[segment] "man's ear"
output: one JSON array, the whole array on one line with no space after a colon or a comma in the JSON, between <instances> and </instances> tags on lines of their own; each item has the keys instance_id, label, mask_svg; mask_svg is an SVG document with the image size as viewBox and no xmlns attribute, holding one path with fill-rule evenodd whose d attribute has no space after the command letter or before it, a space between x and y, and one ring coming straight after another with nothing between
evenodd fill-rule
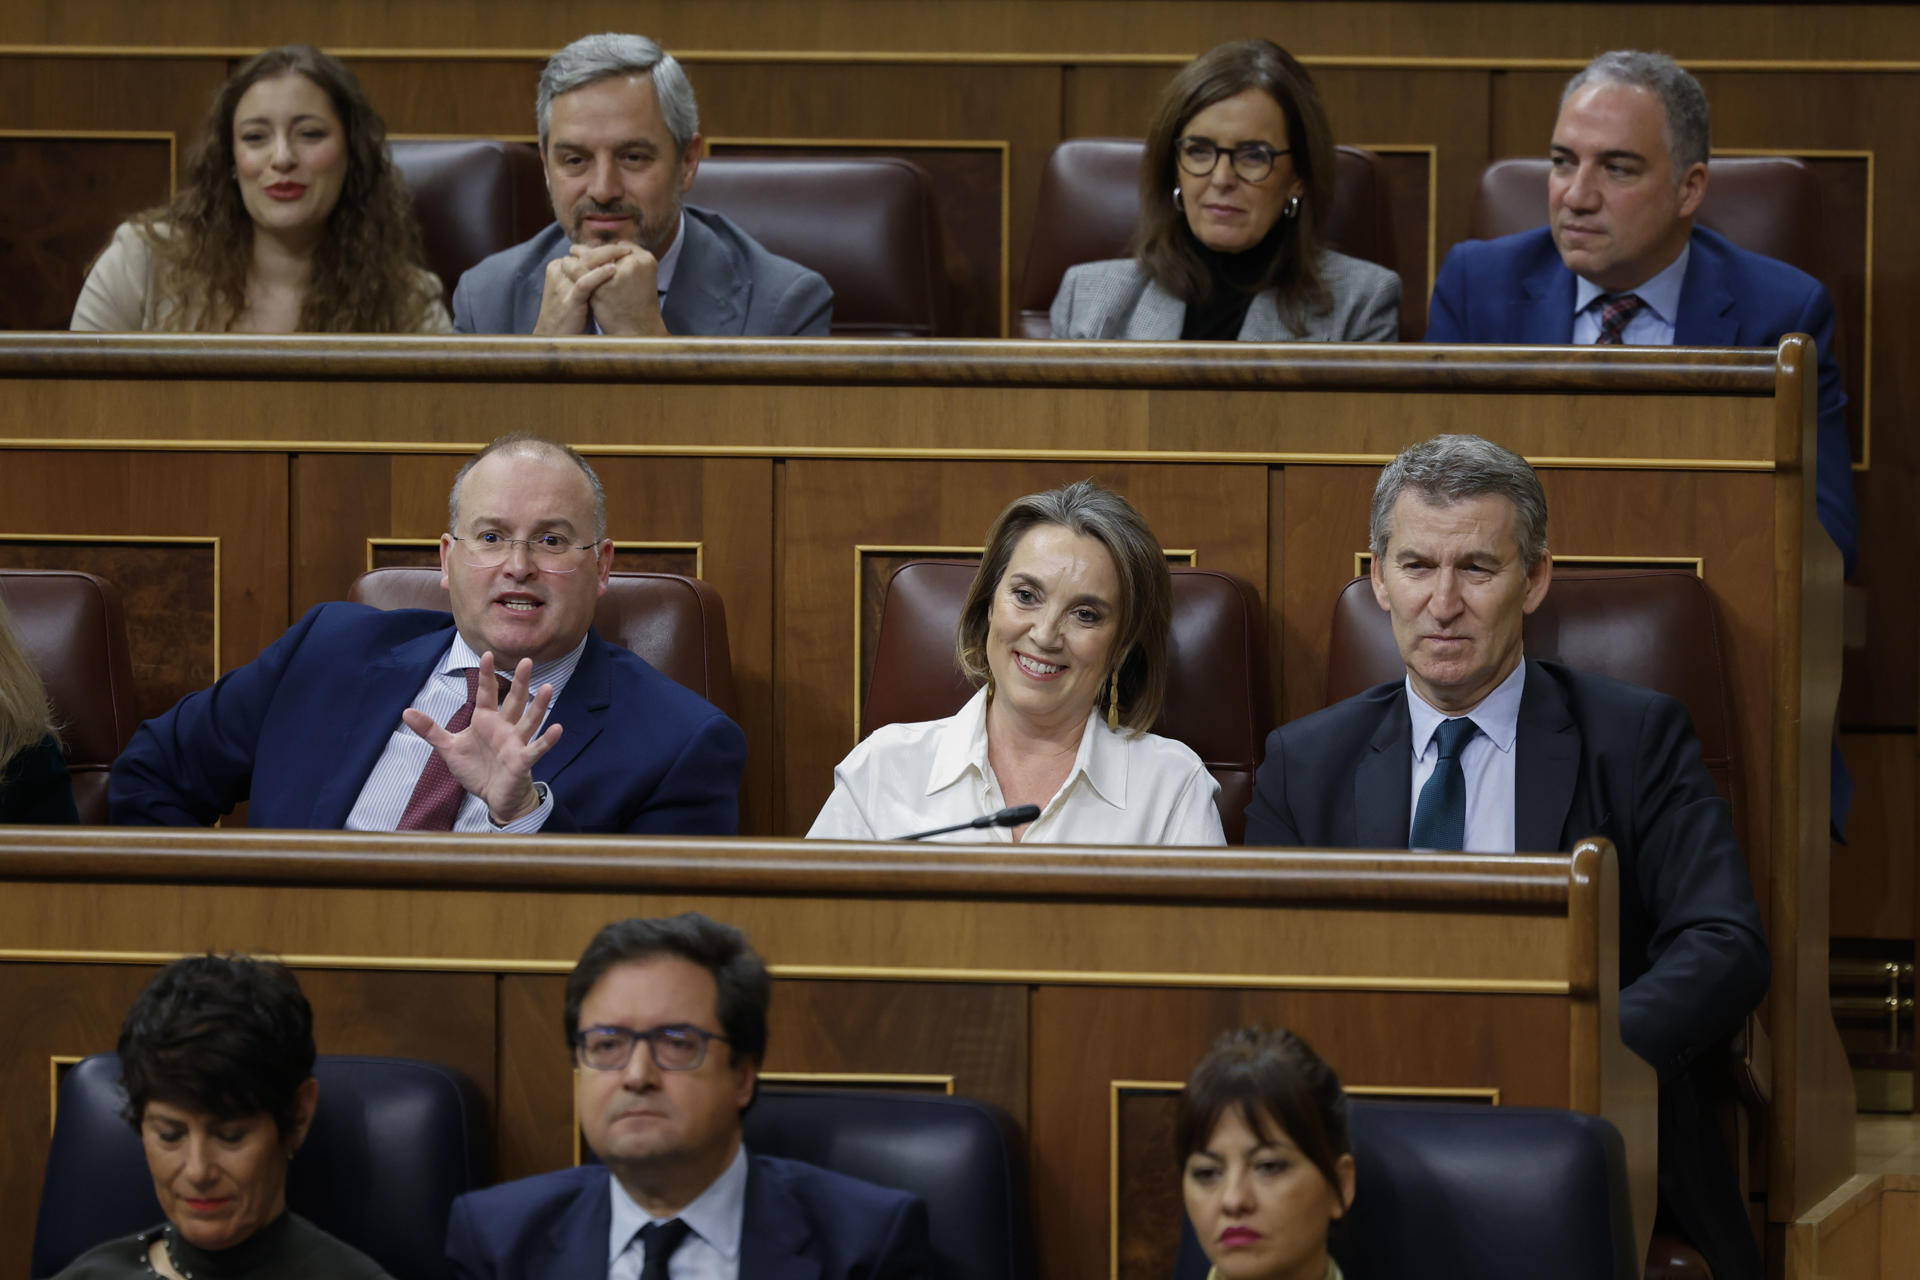
<instances>
[{"instance_id":1,"label":"man's ear","mask_svg":"<svg viewBox=\"0 0 1920 1280\"><path fill-rule=\"evenodd\" d=\"M1376 602L1383 611L1391 612L1391 603L1384 575L1384 558L1378 555L1370 556L1369 577Z\"/></svg>"},{"instance_id":2,"label":"man's ear","mask_svg":"<svg viewBox=\"0 0 1920 1280\"><path fill-rule=\"evenodd\" d=\"M1692 218L1703 201L1708 188L1709 178L1707 164L1696 161L1680 178L1678 184L1680 196L1677 213L1680 218Z\"/></svg>"},{"instance_id":3,"label":"man's ear","mask_svg":"<svg viewBox=\"0 0 1920 1280\"><path fill-rule=\"evenodd\" d=\"M682 172L680 178L680 193L684 196L692 187L698 167L705 154L706 144L703 135L696 132L690 140L681 157Z\"/></svg>"},{"instance_id":4,"label":"man's ear","mask_svg":"<svg viewBox=\"0 0 1920 1280\"><path fill-rule=\"evenodd\" d=\"M598 578L598 595L604 595L607 591L614 558L614 542L609 538L601 538L598 543L596 554L596 570Z\"/></svg>"},{"instance_id":5,"label":"man's ear","mask_svg":"<svg viewBox=\"0 0 1920 1280\"><path fill-rule=\"evenodd\" d=\"M1531 614L1537 609L1547 593L1552 574L1552 558L1550 552L1543 551L1540 560L1527 574L1527 588L1523 603L1523 614Z\"/></svg>"},{"instance_id":6,"label":"man's ear","mask_svg":"<svg viewBox=\"0 0 1920 1280\"><path fill-rule=\"evenodd\" d=\"M735 1099L737 1108L743 1110L753 1101L757 1085L759 1065L756 1060L743 1056L741 1060L730 1067L736 1076L736 1090Z\"/></svg>"},{"instance_id":7,"label":"man's ear","mask_svg":"<svg viewBox=\"0 0 1920 1280\"><path fill-rule=\"evenodd\" d=\"M440 583L442 590L450 590L450 565L449 560L454 545L452 535L443 532L439 545L441 573Z\"/></svg>"}]
</instances>

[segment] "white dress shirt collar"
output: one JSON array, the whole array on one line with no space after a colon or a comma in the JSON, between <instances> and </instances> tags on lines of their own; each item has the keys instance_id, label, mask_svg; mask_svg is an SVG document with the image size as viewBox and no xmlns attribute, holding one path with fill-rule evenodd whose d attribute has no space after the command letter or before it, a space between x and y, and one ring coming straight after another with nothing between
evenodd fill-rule
<instances>
[{"instance_id":1,"label":"white dress shirt collar","mask_svg":"<svg viewBox=\"0 0 1920 1280\"><path fill-rule=\"evenodd\" d=\"M940 732L925 794L934 795L964 778L970 770L983 779L991 776L986 718L989 694L983 686ZM1069 776L1046 807L1051 810L1066 797L1083 776L1100 798L1115 809L1126 809L1128 758L1123 737L1107 726L1097 705L1090 713Z\"/></svg>"},{"instance_id":2,"label":"white dress shirt collar","mask_svg":"<svg viewBox=\"0 0 1920 1280\"><path fill-rule=\"evenodd\" d=\"M1518 717L1524 685L1526 664L1523 657L1514 670L1477 705L1465 714L1472 719L1481 734L1487 738L1503 753L1511 753L1517 736ZM1418 695L1409 676L1406 681L1409 711L1412 723L1412 753L1416 761L1423 757L1430 741L1442 722L1453 717L1433 707Z\"/></svg>"},{"instance_id":3,"label":"white dress shirt collar","mask_svg":"<svg viewBox=\"0 0 1920 1280\"><path fill-rule=\"evenodd\" d=\"M537 690L541 684L550 683L555 686L556 698L577 667L583 654L587 639L585 635L568 654L533 667L530 681L532 690ZM441 674L459 675L467 669L479 667L480 655L469 646L456 628L451 646L447 655L438 669ZM511 666L503 670L495 667L498 675L511 679L513 672Z\"/></svg>"},{"instance_id":4,"label":"white dress shirt collar","mask_svg":"<svg viewBox=\"0 0 1920 1280\"><path fill-rule=\"evenodd\" d=\"M743 1232L745 1196L748 1173L748 1154L742 1143L729 1167L674 1217L685 1223L693 1234L680 1246L683 1252L693 1245L695 1238L727 1261L736 1273ZM611 1217L608 1244L608 1256L610 1267L624 1253L643 1226L672 1219L656 1219L645 1213L610 1170Z\"/></svg>"},{"instance_id":5,"label":"white dress shirt collar","mask_svg":"<svg viewBox=\"0 0 1920 1280\"><path fill-rule=\"evenodd\" d=\"M686 221L683 209L678 215L676 231L670 247L657 261L656 285L658 298L664 299L671 287L681 252L686 240Z\"/></svg>"},{"instance_id":6,"label":"white dress shirt collar","mask_svg":"<svg viewBox=\"0 0 1920 1280\"><path fill-rule=\"evenodd\" d=\"M1584 277L1576 276L1575 316L1582 315L1600 299L1612 292L1631 293L1639 297L1646 309L1668 329L1674 328L1677 322L1677 309L1686 270L1691 254L1690 239L1673 263L1639 286L1625 291L1608 291Z\"/></svg>"}]
</instances>

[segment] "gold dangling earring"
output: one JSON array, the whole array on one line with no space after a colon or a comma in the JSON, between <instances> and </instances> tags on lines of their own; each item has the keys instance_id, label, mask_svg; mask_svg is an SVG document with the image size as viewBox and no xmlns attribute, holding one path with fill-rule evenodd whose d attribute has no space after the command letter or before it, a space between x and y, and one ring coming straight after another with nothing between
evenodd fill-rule
<instances>
[{"instance_id":1,"label":"gold dangling earring","mask_svg":"<svg viewBox=\"0 0 1920 1280\"><path fill-rule=\"evenodd\" d=\"M1118 688L1119 670L1116 666L1110 678L1109 699L1109 705L1107 709L1107 721L1109 729L1117 732L1119 728L1119 693Z\"/></svg>"}]
</instances>

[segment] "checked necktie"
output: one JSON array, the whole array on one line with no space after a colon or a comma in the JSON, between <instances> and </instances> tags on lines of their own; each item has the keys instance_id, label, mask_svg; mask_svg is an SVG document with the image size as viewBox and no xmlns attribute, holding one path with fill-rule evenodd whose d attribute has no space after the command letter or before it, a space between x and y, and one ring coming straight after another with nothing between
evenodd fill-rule
<instances>
[{"instance_id":1,"label":"checked necktie","mask_svg":"<svg viewBox=\"0 0 1920 1280\"><path fill-rule=\"evenodd\" d=\"M1607 295L1599 312L1599 334L1595 345L1621 345L1624 329L1632 319L1646 304L1636 294L1629 293L1617 295Z\"/></svg>"},{"instance_id":2,"label":"checked necktie","mask_svg":"<svg viewBox=\"0 0 1920 1280\"><path fill-rule=\"evenodd\" d=\"M1456 851L1463 846L1466 808L1466 783L1459 756L1479 729L1469 717L1446 719L1437 728L1435 738L1439 745L1438 762L1421 792L1409 840L1409 848Z\"/></svg>"},{"instance_id":3,"label":"checked necktie","mask_svg":"<svg viewBox=\"0 0 1920 1280\"><path fill-rule=\"evenodd\" d=\"M454 778L438 751L433 749L418 780L396 829L402 831L451 831L465 792ZM466 668L467 695L465 703L446 724L447 732L456 734L468 728L476 706L479 668ZM502 700L506 695L511 682L497 675Z\"/></svg>"}]
</instances>

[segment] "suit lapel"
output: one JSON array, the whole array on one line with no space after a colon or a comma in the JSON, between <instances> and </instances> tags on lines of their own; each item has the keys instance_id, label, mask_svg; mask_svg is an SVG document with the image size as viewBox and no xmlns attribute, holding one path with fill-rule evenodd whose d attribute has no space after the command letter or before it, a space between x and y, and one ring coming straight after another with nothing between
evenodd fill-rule
<instances>
[{"instance_id":1,"label":"suit lapel","mask_svg":"<svg viewBox=\"0 0 1920 1280\"><path fill-rule=\"evenodd\" d=\"M1696 228L1692 236L1691 253L1683 279L1675 320L1675 344L1690 346L1740 346L1739 321L1734 311L1735 298L1726 285L1727 272L1722 255L1710 237L1711 233Z\"/></svg>"},{"instance_id":2,"label":"suit lapel","mask_svg":"<svg viewBox=\"0 0 1920 1280\"><path fill-rule=\"evenodd\" d=\"M1373 849L1407 849L1410 831L1411 723L1404 688L1399 695L1388 700L1383 716L1356 771L1353 783L1354 847Z\"/></svg>"},{"instance_id":3,"label":"suit lapel","mask_svg":"<svg viewBox=\"0 0 1920 1280\"><path fill-rule=\"evenodd\" d=\"M447 624L393 647L384 657L369 664L361 675L344 680L339 703L341 714L334 719L336 735L330 747L315 758L331 762L313 796L312 825L322 828L343 828L363 786L386 747L403 710L410 705L439 658L445 655L453 634L450 618Z\"/></svg>"},{"instance_id":4,"label":"suit lapel","mask_svg":"<svg viewBox=\"0 0 1920 1280\"><path fill-rule=\"evenodd\" d=\"M1515 848L1517 852L1564 852L1564 832L1573 799L1581 750L1581 735L1558 686L1537 662L1527 662L1515 747Z\"/></svg>"},{"instance_id":5,"label":"suit lapel","mask_svg":"<svg viewBox=\"0 0 1920 1280\"><path fill-rule=\"evenodd\" d=\"M750 284L729 246L699 220L694 209L687 209L682 232L686 238L661 315L671 333L686 336L739 336L744 328Z\"/></svg>"},{"instance_id":6,"label":"suit lapel","mask_svg":"<svg viewBox=\"0 0 1920 1280\"><path fill-rule=\"evenodd\" d=\"M611 1220L610 1173L592 1181L555 1220L549 1236L553 1259L551 1267L541 1269L542 1273L571 1280L606 1276L611 1260L608 1255Z\"/></svg>"},{"instance_id":7,"label":"suit lapel","mask_svg":"<svg viewBox=\"0 0 1920 1280\"><path fill-rule=\"evenodd\" d=\"M1255 296L1251 303L1238 336L1239 341L1312 341L1323 335L1297 331L1283 321L1278 313L1277 294L1274 290L1263 290Z\"/></svg>"},{"instance_id":8,"label":"suit lapel","mask_svg":"<svg viewBox=\"0 0 1920 1280\"><path fill-rule=\"evenodd\" d=\"M1574 276L1562 263L1549 241L1550 258L1524 279L1520 297L1513 300L1512 329L1523 343L1561 345L1571 343L1575 294Z\"/></svg>"},{"instance_id":9,"label":"suit lapel","mask_svg":"<svg viewBox=\"0 0 1920 1280\"><path fill-rule=\"evenodd\" d=\"M564 731L558 744L535 764L533 775L536 780L549 782L569 764L602 732L611 702L611 659L606 645L591 628L580 661L549 715L549 722L561 725Z\"/></svg>"},{"instance_id":10,"label":"suit lapel","mask_svg":"<svg viewBox=\"0 0 1920 1280\"><path fill-rule=\"evenodd\" d=\"M1129 315L1125 330L1120 336L1128 339L1172 341L1180 338L1185 316L1186 304L1148 278L1137 304Z\"/></svg>"},{"instance_id":11,"label":"suit lapel","mask_svg":"<svg viewBox=\"0 0 1920 1280\"><path fill-rule=\"evenodd\" d=\"M819 1280L820 1263L805 1253L812 1234L803 1212L759 1157L749 1157L739 1274L757 1280Z\"/></svg>"}]
</instances>

